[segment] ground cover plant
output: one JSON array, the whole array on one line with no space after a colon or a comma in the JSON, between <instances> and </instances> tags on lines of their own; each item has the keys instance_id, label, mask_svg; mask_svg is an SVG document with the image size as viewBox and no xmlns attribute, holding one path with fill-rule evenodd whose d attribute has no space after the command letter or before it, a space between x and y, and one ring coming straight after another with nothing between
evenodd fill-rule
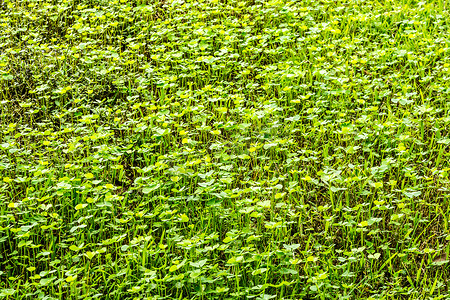
<instances>
[{"instance_id":1,"label":"ground cover plant","mask_svg":"<svg viewBox=\"0 0 450 300\"><path fill-rule=\"evenodd\" d=\"M0 299L448 299L449 211L450 84L449 5L448 1L380 0L297 0L151 0L2 0L0 10Z\"/></svg>"}]
</instances>

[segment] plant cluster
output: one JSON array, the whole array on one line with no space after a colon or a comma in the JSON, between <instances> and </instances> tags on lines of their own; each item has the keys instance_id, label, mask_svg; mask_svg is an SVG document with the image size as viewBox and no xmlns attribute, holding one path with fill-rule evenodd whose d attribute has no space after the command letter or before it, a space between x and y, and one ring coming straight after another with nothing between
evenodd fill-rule
<instances>
[{"instance_id":1,"label":"plant cluster","mask_svg":"<svg viewBox=\"0 0 450 300\"><path fill-rule=\"evenodd\" d=\"M448 299L449 206L450 13L446 0L423 1L407 0L82 0L2 0L0 10L0 299L149 299Z\"/></svg>"}]
</instances>

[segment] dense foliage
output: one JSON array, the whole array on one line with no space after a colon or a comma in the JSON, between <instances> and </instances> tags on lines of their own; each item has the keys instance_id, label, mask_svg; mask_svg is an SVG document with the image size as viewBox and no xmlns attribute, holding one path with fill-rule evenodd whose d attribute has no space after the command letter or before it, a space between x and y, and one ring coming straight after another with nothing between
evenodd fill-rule
<instances>
[{"instance_id":1,"label":"dense foliage","mask_svg":"<svg viewBox=\"0 0 450 300\"><path fill-rule=\"evenodd\" d=\"M376 1L354 0L246 0L3 0L0 4L0 299L15 299L448 299L449 206L450 10L448 1L382 0Z\"/></svg>"}]
</instances>

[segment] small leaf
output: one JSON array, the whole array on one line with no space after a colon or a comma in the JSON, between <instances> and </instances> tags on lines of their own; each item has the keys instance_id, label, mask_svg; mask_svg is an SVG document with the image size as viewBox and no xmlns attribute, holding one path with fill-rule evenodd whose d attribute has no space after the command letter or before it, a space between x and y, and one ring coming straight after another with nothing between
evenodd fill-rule
<instances>
[{"instance_id":1,"label":"small leaf","mask_svg":"<svg viewBox=\"0 0 450 300\"><path fill-rule=\"evenodd\" d=\"M75 281L77 279L77 275L73 276L69 276L66 278L66 282L70 283L71 282Z\"/></svg>"},{"instance_id":2,"label":"small leaf","mask_svg":"<svg viewBox=\"0 0 450 300\"><path fill-rule=\"evenodd\" d=\"M444 144L446 145L450 144L450 138L444 138L439 140L436 142L440 144Z\"/></svg>"},{"instance_id":3,"label":"small leaf","mask_svg":"<svg viewBox=\"0 0 450 300\"><path fill-rule=\"evenodd\" d=\"M383 182L375 182L371 184L374 188L378 189L383 187Z\"/></svg>"},{"instance_id":4,"label":"small leaf","mask_svg":"<svg viewBox=\"0 0 450 300\"><path fill-rule=\"evenodd\" d=\"M221 178L220 181L227 184L231 184L233 182L233 178L227 177L223 177L225 178Z\"/></svg>"},{"instance_id":5,"label":"small leaf","mask_svg":"<svg viewBox=\"0 0 450 300\"><path fill-rule=\"evenodd\" d=\"M228 243L233 240L230 236L227 236L223 241L224 243Z\"/></svg>"},{"instance_id":6,"label":"small leaf","mask_svg":"<svg viewBox=\"0 0 450 300\"><path fill-rule=\"evenodd\" d=\"M191 278L196 278L200 276L202 272L200 272L202 271L198 269L193 271L192 271L190 275Z\"/></svg>"},{"instance_id":7,"label":"small leaf","mask_svg":"<svg viewBox=\"0 0 450 300\"><path fill-rule=\"evenodd\" d=\"M82 249L84 244L83 242L83 244L79 246L79 247L75 245L72 245L68 248L73 251L78 251Z\"/></svg>"},{"instance_id":8,"label":"small leaf","mask_svg":"<svg viewBox=\"0 0 450 300\"><path fill-rule=\"evenodd\" d=\"M318 258L313 256L308 256L310 257L307 257L306 261L309 262L314 262L318 260Z\"/></svg>"},{"instance_id":9,"label":"small leaf","mask_svg":"<svg viewBox=\"0 0 450 300\"><path fill-rule=\"evenodd\" d=\"M75 207L76 210L79 210L84 208L88 206L88 204L84 203L79 203L81 204L77 204Z\"/></svg>"},{"instance_id":10,"label":"small leaf","mask_svg":"<svg viewBox=\"0 0 450 300\"><path fill-rule=\"evenodd\" d=\"M369 225L367 221L364 221L360 223L359 226L361 227L365 227Z\"/></svg>"},{"instance_id":11,"label":"small leaf","mask_svg":"<svg viewBox=\"0 0 450 300\"><path fill-rule=\"evenodd\" d=\"M178 265L173 265L169 268L169 272L173 272L177 270L178 270Z\"/></svg>"},{"instance_id":12,"label":"small leaf","mask_svg":"<svg viewBox=\"0 0 450 300\"><path fill-rule=\"evenodd\" d=\"M160 185L159 183L155 183L143 188L142 192L145 194L148 194L157 189L161 186Z\"/></svg>"},{"instance_id":13,"label":"small leaf","mask_svg":"<svg viewBox=\"0 0 450 300\"><path fill-rule=\"evenodd\" d=\"M380 258L381 254L379 253L374 253L376 254L371 255L373 254L369 254L368 257L370 259L374 259L378 260Z\"/></svg>"},{"instance_id":14,"label":"small leaf","mask_svg":"<svg viewBox=\"0 0 450 300\"><path fill-rule=\"evenodd\" d=\"M87 251L87 252L83 254L90 260L97 254L95 252Z\"/></svg>"},{"instance_id":15,"label":"small leaf","mask_svg":"<svg viewBox=\"0 0 450 300\"><path fill-rule=\"evenodd\" d=\"M189 221L189 217L185 214L183 214L179 217L181 217L182 222L188 222Z\"/></svg>"},{"instance_id":16,"label":"small leaf","mask_svg":"<svg viewBox=\"0 0 450 300\"><path fill-rule=\"evenodd\" d=\"M11 289L3 289L1 290L0 291L0 296L12 296L16 291L17 290Z\"/></svg>"},{"instance_id":17,"label":"small leaf","mask_svg":"<svg viewBox=\"0 0 450 300\"><path fill-rule=\"evenodd\" d=\"M275 195L275 199L279 199L283 198L286 193L284 192L282 193L278 193Z\"/></svg>"}]
</instances>

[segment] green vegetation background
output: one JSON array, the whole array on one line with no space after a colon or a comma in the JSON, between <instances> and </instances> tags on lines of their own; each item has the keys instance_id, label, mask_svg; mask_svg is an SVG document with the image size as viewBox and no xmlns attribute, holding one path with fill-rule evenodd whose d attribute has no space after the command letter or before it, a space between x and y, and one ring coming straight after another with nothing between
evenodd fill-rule
<instances>
[{"instance_id":1,"label":"green vegetation background","mask_svg":"<svg viewBox=\"0 0 450 300\"><path fill-rule=\"evenodd\" d=\"M0 2L0 299L448 299L449 188L450 22L448 1L381 0L313 1L157 0L153 1L119 0L5 0Z\"/></svg>"}]
</instances>

